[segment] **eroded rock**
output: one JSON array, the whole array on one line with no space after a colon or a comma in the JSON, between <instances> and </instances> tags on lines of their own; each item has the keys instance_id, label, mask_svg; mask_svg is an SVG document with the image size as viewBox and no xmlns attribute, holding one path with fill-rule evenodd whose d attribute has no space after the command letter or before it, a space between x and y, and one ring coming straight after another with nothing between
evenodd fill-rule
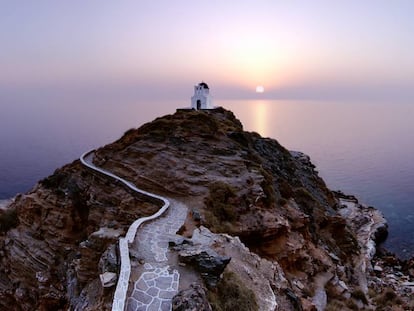
<instances>
[{"instance_id":1,"label":"eroded rock","mask_svg":"<svg viewBox=\"0 0 414 311\"><path fill-rule=\"evenodd\" d=\"M207 299L206 291L201 285L197 284L191 284L189 288L181 291L175 296L173 297L172 306L172 311L213 311Z\"/></svg>"},{"instance_id":2,"label":"eroded rock","mask_svg":"<svg viewBox=\"0 0 414 311\"><path fill-rule=\"evenodd\" d=\"M228 263L230 262L231 258L226 256L221 256L211 249L204 246L189 246L182 249L179 253L179 257L182 262L190 264L196 268L199 271L207 286L211 288L216 286L220 278L220 277Z\"/></svg>"},{"instance_id":3,"label":"eroded rock","mask_svg":"<svg viewBox=\"0 0 414 311\"><path fill-rule=\"evenodd\" d=\"M207 248L212 250L221 256L231 258L225 270L235 274L245 286L254 292L259 309L265 311L273 311L279 307L281 311L285 306L285 302L281 301L279 305L277 301L278 297L286 297L284 290L289 286L288 282L282 270L278 264L259 257L258 255L253 253L242 243L238 237L234 237L224 234L216 234L201 226L201 227L194 230L191 243L199 249Z\"/></svg>"}]
</instances>

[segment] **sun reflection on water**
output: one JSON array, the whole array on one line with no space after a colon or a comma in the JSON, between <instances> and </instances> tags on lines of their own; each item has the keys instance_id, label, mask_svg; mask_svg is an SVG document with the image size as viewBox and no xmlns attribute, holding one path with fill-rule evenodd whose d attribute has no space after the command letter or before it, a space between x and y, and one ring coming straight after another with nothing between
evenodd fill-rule
<instances>
[{"instance_id":1,"label":"sun reflection on water","mask_svg":"<svg viewBox=\"0 0 414 311\"><path fill-rule=\"evenodd\" d=\"M249 107L253 108L253 123L254 121L253 127L259 134L263 136L267 136L269 135L268 128L268 106L264 100L254 100L250 103Z\"/></svg>"}]
</instances>

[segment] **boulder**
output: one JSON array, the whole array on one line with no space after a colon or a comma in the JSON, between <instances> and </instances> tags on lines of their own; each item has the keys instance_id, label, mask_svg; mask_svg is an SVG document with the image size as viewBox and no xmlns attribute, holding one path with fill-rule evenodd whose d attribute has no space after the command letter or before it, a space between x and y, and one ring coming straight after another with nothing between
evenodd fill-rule
<instances>
[{"instance_id":1,"label":"boulder","mask_svg":"<svg viewBox=\"0 0 414 311\"><path fill-rule=\"evenodd\" d=\"M196 246L198 247L189 247L184 249L179 252L179 257L180 261L189 264L193 265L201 274L207 286L211 288L216 286L220 278L220 276L231 259L230 257L222 256L218 254L213 250L209 248Z\"/></svg>"}]
</instances>

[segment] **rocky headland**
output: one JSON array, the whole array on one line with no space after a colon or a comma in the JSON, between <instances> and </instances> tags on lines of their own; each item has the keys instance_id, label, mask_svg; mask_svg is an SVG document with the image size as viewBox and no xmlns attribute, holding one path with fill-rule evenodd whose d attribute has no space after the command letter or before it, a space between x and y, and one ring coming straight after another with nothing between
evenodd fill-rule
<instances>
[{"instance_id":1,"label":"rocky headland","mask_svg":"<svg viewBox=\"0 0 414 311\"><path fill-rule=\"evenodd\" d=\"M172 310L414 310L414 260L402 261L377 246L387 235L386 221L378 210L359 203L355 197L328 189L308 157L304 153L288 151L275 140L244 131L241 122L229 111L219 108L204 111L184 110L159 118L136 129L130 129L117 141L94 151L94 164L133 183L142 189L170 198L186 211L181 226L169 241L168 263L181 274L178 292L172 299ZM157 203L135 193L121 184L87 168L78 160L59 169L52 175L40 181L30 192L17 196L0 211L0 310L111 310L116 280L104 280L106 275L117 276L120 266L118 241L135 219L153 214L161 207ZM131 252L132 265L138 268L145 265L145 255Z\"/></svg>"}]
</instances>

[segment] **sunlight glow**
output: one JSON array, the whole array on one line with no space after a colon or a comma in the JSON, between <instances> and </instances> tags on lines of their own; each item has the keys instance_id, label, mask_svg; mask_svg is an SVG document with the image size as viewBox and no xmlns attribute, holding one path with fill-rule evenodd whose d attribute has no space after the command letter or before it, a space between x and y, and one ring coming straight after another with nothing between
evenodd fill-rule
<instances>
[{"instance_id":1,"label":"sunlight glow","mask_svg":"<svg viewBox=\"0 0 414 311\"><path fill-rule=\"evenodd\" d=\"M291 51L295 46L289 39L275 33L262 31L260 27L252 25L247 26L240 23L236 27L227 32L222 32L220 36L220 58L223 62L227 72L232 73L227 79L249 89L254 85L266 85L268 91L289 85L296 80L298 63L293 61L295 53Z\"/></svg>"},{"instance_id":2,"label":"sunlight glow","mask_svg":"<svg viewBox=\"0 0 414 311\"><path fill-rule=\"evenodd\" d=\"M261 85L260 85L256 87L256 93L264 93L264 87Z\"/></svg>"},{"instance_id":3,"label":"sunlight glow","mask_svg":"<svg viewBox=\"0 0 414 311\"><path fill-rule=\"evenodd\" d=\"M253 111L252 110L253 115L254 123L253 127L260 135L265 136L269 135L268 130L268 113L267 108L266 101L260 100L254 100L256 101L251 101L249 106Z\"/></svg>"}]
</instances>

